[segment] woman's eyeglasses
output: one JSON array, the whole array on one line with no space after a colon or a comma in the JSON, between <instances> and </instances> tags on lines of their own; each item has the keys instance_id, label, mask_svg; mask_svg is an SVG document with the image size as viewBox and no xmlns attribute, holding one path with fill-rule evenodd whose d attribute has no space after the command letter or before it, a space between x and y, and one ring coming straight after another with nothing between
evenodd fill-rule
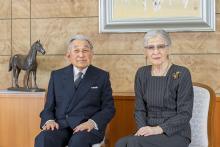
<instances>
[{"instance_id":1,"label":"woman's eyeglasses","mask_svg":"<svg viewBox=\"0 0 220 147\"><path fill-rule=\"evenodd\" d=\"M161 50L165 49L168 45L162 44L158 45L155 46L153 45L145 46L144 48L149 50L153 50L152 51L156 49Z\"/></svg>"}]
</instances>

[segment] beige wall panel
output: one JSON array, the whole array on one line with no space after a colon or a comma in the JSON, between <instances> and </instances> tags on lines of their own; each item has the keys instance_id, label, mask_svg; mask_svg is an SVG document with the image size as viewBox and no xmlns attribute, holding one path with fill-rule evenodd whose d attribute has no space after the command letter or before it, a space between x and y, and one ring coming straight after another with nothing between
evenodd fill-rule
<instances>
[{"instance_id":1,"label":"beige wall panel","mask_svg":"<svg viewBox=\"0 0 220 147\"><path fill-rule=\"evenodd\" d=\"M181 32L177 33L171 33L172 45L170 49L170 52L175 54L176 53L206 53L210 51L208 50L215 50L217 52L216 46L215 45L211 45L216 48L214 49L213 48L211 49L206 47L206 44L211 44L208 42L213 42L213 40L209 40L209 37L213 35L215 35L215 33L201 32Z\"/></svg>"},{"instance_id":2,"label":"beige wall panel","mask_svg":"<svg viewBox=\"0 0 220 147\"><path fill-rule=\"evenodd\" d=\"M98 0L32 0L31 3L31 10L32 18L38 18L57 17L79 17L94 16L98 16Z\"/></svg>"},{"instance_id":3,"label":"beige wall panel","mask_svg":"<svg viewBox=\"0 0 220 147\"><path fill-rule=\"evenodd\" d=\"M61 18L59 19L37 19L33 20L32 25L32 43L35 37L35 40L39 38L43 41L48 52L48 54L64 54L66 47L66 43L69 37L73 34L82 33L90 37L94 44L96 54L143 54L143 41L144 33L126 33L112 34L106 33L98 34L98 18L77 18L73 19L69 18ZM220 45L220 30L215 32L192 32L194 33L187 32L175 33L171 33L171 37L173 42L173 46L171 48L171 53L177 54L186 53L220 53L219 47ZM220 14L216 22L219 22Z\"/></svg>"},{"instance_id":4,"label":"beige wall panel","mask_svg":"<svg viewBox=\"0 0 220 147\"><path fill-rule=\"evenodd\" d=\"M32 20L32 42L37 40L40 39L44 46L47 52L47 54L63 54L66 52L67 44L69 37L75 34L83 33L84 34L89 34L88 36L93 34L94 30L93 26L96 24L96 19L90 18L78 18L74 19L66 18L67 19L62 18L60 19L36 19Z\"/></svg>"},{"instance_id":5,"label":"beige wall panel","mask_svg":"<svg viewBox=\"0 0 220 147\"><path fill-rule=\"evenodd\" d=\"M0 19L3 18L11 18L11 1L9 0L0 0L0 7L1 5L0 12Z\"/></svg>"},{"instance_id":6,"label":"beige wall panel","mask_svg":"<svg viewBox=\"0 0 220 147\"><path fill-rule=\"evenodd\" d=\"M41 39L47 51L47 54L63 54L66 50L66 45L68 38L74 34L80 34L78 33L84 34L90 37L90 38L94 44L94 49L96 54L142 54L143 50L143 33L139 34L138 33L128 34L98 34L98 18L61 18L59 19L36 19L32 20L32 42L37 39Z\"/></svg>"},{"instance_id":7,"label":"beige wall panel","mask_svg":"<svg viewBox=\"0 0 220 147\"><path fill-rule=\"evenodd\" d=\"M43 88L47 89L51 71L54 70L62 68L68 65L69 65L69 63L65 58L65 57L61 55L62 56L38 56L37 61L38 59L38 63L37 78L37 83L39 88Z\"/></svg>"},{"instance_id":8,"label":"beige wall panel","mask_svg":"<svg viewBox=\"0 0 220 147\"><path fill-rule=\"evenodd\" d=\"M220 0L216 0L216 13L220 13Z\"/></svg>"},{"instance_id":9,"label":"beige wall panel","mask_svg":"<svg viewBox=\"0 0 220 147\"><path fill-rule=\"evenodd\" d=\"M189 68L191 72L193 81L196 82L200 82L206 84L210 86L214 89L216 93L220 93L220 82L219 78L220 72L220 55L182 55L178 56L172 56L173 63L180 64L178 65L183 65Z\"/></svg>"},{"instance_id":10,"label":"beige wall panel","mask_svg":"<svg viewBox=\"0 0 220 147\"><path fill-rule=\"evenodd\" d=\"M216 28L217 32L185 32L171 33L170 32L172 41L173 43L170 52L174 54L181 54L185 53L189 54L196 53L220 53L219 47L220 45L220 14L218 14L216 20L217 25ZM96 48L96 53L101 54L142 54L143 52L143 41L144 33L130 33L124 34L126 33L112 34L105 33L103 34L98 34L98 36L96 40L95 38Z\"/></svg>"},{"instance_id":11,"label":"beige wall panel","mask_svg":"<svg viewBox=\"0 0 220 147\"><path fill-rule=\"evenodd\" d=\"M12 20L12 54L28 54L28 53L30 49L30 20L28 19L16 19Z\"/></svg>"},{"instance_id":12,"label":"beige wall panel","mask_svg":"<svg viewBox=\"0 0 220 147\"><path fill-rule=\"evenodd\" d=\"M98 18L64 18L59 19L37 19L33 20L32 25L32 42L35 37L35 40L39 38L44 42L49 54L64 54L66 47L66 43L68 39L72 34L81 33L87 35L91 38L94 43L95 51L96 54L143 54L143 41L144 33L126 33L112 34L106 33L98 34ZM218 31L214 32L185 32L171 33L171 37L173 42L173 46L171 48L171 53L177 54L186 53L220 53L219 47L220 45L220 32L217 27ZM217 20L220 25L220 15L218 15Z\"/></svg>"},{"instance_id":13,"label":"beige wall panel","mask_svg":"<svg viewBox=\"0 0 220 147\"><path fill-rule=\"evenodd\" d=\"M138 55L131 55L127 56L123 55L110 55L112 56L105 55L96 55L95 54L94 59L92 64L105 70L110 72L111 81L112 83L112 87L114 92L133 92L133 89L134 77L137 69L145 64L144 56ZM61 68L70 64L69 63L64 57L65 56L39 56L38 61L39 65L37 73L37 82L39 87L43 88L47 88L50 75L51 71L57 69Z\"/></svg>"},{"instance_id":14,"label":"beige wall panel","mask_svg":"<svg viewBox=\"0 0 220 147\"><path fill-rule=\"evenodd\" d=\"M96 56L95 56L93 64L97 66L110 72L110 75L113 92L133 92L135 74L138 68L144 65L145 65L145 61L144 56L140 55L98 55Z\"/></svg>"},{"instance_id":15,"label":"beige wall panel","mask_svg":"<svg viewBox=\"0 0 220 147\"><path fill-rule=\"evenodd\" d=\"M12 18L30 18L30 0L12 0Z\"/></svg>"},{"instance_id":16,"label":"beige wall panel","mask_svg":"<svg viewBox=\"0 0 220 147\"><path fill-rule=\"evenodd\" d=\"M216 28L217 32L186 32L170 33L173 44L170 50L171 53L175 54L179 54L210 53L220 53L220 48L219 50L220 42L220 14L218 14L216 20L217 25ZM101 34L98 34L96 38L93 37L95 42L95 45L96 53L101 54L142 54L143 52L143 43L144 33L122 33L116 34L105 33Z\"/></svg>"},{"instance_id":17,"label":"beige wall panel","mask_svg":"<svg viewBox=\"0 0 220 147\"><path fill-rule=\"evenodd\" d=\"M93 39L95 43L95 53L100 54L143 54L144 51L143 46L143 41L144 33L122 33L116 34L105 33L101 34L97 34L97 37Z\"/></svg>"},{"instance_id":18,"label":"beige wall panel","mask_svg":"<svg viewBox=\"0 0 220 147\"><path fill-rule=\"evenodd\" d=\"M217 32L187 32L169 33L171 34L171 38L173 43L171 49L170 48L171 53L178 54L188 53L186 54L195 53L220 53L219 47L220 45L220 13L216 18L216 24L217 22L216 28ZM144 33L127 33L112 34L104 33L102 34L98 34L98 38L94 38L96 50L96 53L101 54L142 54L143 52L143 43Z\"/></svg>"},{"instance_id":19,"label":"beige wall panel","mask_svg":"<svg viewBox=\"0 0 220 147\"><path fill-rule=\"evenodd\" d=\"M173 44L171 48L171 53L176 53L181 54L188 53L186 54L193 53L220 53L220 48L219 50L220 44L220 14L216 15L216 31L214 32L185 32L171 33L171 37Z\"/></svg>"},{"instance_id":20,"label":"beige wall panel","mask_svg":"<svg viewBox=\"0 0 220 147\"><path fill-rule=\"evenodd\" d=\"M1 78L0 83L0 89L4 89L10 87L11 85L11 74L9 71L8 73L9 63L10 56L0 56L0 80Z\"/></svg>"},{"instance_id":21,"label":"beige wall panel","mask_svg":"<svg viewBox=\"0 0 220 147\"><path fill-rule=\"evenodd\" d=\"M10 55L11 53L11 21L9 20L0 20L0 33L1 31L0 36L0 55Z\"/></svg>"}]
</instances>

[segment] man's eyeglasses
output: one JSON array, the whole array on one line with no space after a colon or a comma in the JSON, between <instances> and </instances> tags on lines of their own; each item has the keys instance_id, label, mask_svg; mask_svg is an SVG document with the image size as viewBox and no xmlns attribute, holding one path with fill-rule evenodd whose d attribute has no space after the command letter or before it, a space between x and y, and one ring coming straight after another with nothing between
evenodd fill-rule
<instances>
[{"instance_id":1,"label":"man's eyeglasses","mask_svg":"<svg viewBox=\"0 0 220 147\"><path fill-rule=\"evenodd\" d=\"M143 48L150 50L155 50L156 49L161 50L165 49L168 45L162 44L158 45L155 46L153 45L146 46Z\"/></svg>"}]
</instances>

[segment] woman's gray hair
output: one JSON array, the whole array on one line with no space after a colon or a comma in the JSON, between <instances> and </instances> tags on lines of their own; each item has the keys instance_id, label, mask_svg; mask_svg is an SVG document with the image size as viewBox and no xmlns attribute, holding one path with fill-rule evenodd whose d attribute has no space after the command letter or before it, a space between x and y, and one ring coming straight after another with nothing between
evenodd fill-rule
<instances>
[{"instance_id":1,"label":"woman's gray hair","mask_svg":"<svg viewBox=\"0 0 220 147\"><path fill-rule=\"evenodd\" d=\"M164 30L152 30L148 32L147 32L144 37L144 46L147 46L148 44L149 39L151 39L157 36L160 36L163 40L164 38L164 40L166 44L165 45L171 46L171 40L169 34L169 33Z\"/></svg>"},{"instance_id":2,"label":"woman's gray hair","mask_svg":"<svg viewBox=\"0 0 220 147\"><path fill-rule=\"evenodd\" d=\"M75 35L70 38L68 42L68 49L70 49L70 44L75 40L80 40L87 41L89 43L91 51L93 48L93 47L92 43L89 38L89 37L83 35L77 34L79 35Z\"/></svg>"}]
</instances>

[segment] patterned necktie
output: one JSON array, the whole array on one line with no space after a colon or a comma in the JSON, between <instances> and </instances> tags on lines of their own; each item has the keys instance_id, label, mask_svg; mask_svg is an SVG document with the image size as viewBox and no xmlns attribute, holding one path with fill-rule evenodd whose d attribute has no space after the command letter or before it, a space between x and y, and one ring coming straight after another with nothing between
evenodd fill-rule
<instances>
[{"instance_id":1,"label":"patterned necktie","mask_svg":"<svg viewBox=\"0 0 220 147\"><path fill-rule=\"evenodd\" d=\"M74 82L74 87L77 89L79 85L81 80L82 80L82 76L83 74L84 73L80 72L77 74L77 78Z\"/></svg>"}]
</instances>

